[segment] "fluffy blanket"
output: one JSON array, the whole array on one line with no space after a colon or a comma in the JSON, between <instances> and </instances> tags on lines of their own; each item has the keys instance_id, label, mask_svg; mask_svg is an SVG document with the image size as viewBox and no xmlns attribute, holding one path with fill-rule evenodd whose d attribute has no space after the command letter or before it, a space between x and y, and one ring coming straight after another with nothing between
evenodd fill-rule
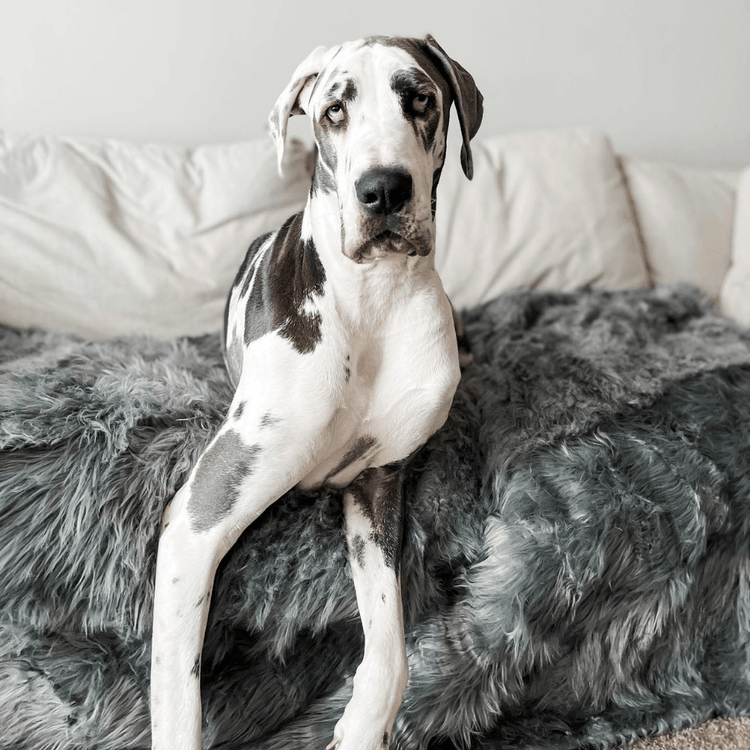
<instances>
[{"instance_id":1,"label":"fluffy blanket","mask_svg":"<svg viewBox=\"0 0 750 750\"><path fill-rule=\"evenodd\" d=\"M715 314L692 288L635 292L560 294L524 292L508 295L465 314L475 362L464 375L448 421L414 460L408 474L403 578L410 679L394 733L395 748L544 748L603 747L702 721L709 716L750 713L750 333ZM216 337L166 342L131 338L92 343L58 335L2 329L0 344L0 748L19 750L129 750L148 747L148 665L156 534L161 511L219 425L231 394ZM333 492L288 493L245 533L221 566L214 594L203 663L204 747L289 749L324 748L349 695L363 644L347 564L340 495Z\"/></svg>"}]
</instances>

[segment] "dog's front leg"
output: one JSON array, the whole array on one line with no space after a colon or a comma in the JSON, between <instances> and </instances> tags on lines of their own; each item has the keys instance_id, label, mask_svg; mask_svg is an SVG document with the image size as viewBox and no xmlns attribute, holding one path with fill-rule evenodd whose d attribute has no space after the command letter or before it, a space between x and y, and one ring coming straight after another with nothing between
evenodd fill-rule
<instances>
[{"instance_id":1,"label":"dog's front leg","mask_svg":"<svg viewBox=\"0 0 750 750\"><path fill-rule=\"evenodd\" d=\"M345 490L344 501L347 540L353 580L365 638L364 657L354 676L352 697L334 731L334 737L328 747L343 750L380 750L389 746L391 730L408 679L408 667L405 650L399 565L400 561L403 510L402 503L403 469L397 465L367 469Z\"/></svg>"},{"instance_id":2,"label":"dog's front leg","mask_svg":"<svg viewBox=\"0 0 750 750\"><path fill-rule=\"evenodd\" d=\"M157 559L152 645L151 689L152 745L153 750L198 750L201 746L200 666L202 645L214 575L220 559L222 544L212 535L200 534L191 529L186 508L192 494L189 483L177 493L164 515Z\"/></svg>"},{"instance_id":3,"label":"dog's front leg","mask_svg":"<svg viewBox=\"0 0 750 750\"><path fill-rule=\"evenodd\" d=\"M200 667L202 646L214 577L218 564L245 528L300 479L297 473L306 471L306 435L297 441L288 440L284 432L266 427L255 428L261 419L252 417L244 424L235 420L225 424L197 463L188 481L175 496L165 512L157 557L151 668L152 747L156 750L198 750L201 745Z\"/></svg>"}]
</instances>

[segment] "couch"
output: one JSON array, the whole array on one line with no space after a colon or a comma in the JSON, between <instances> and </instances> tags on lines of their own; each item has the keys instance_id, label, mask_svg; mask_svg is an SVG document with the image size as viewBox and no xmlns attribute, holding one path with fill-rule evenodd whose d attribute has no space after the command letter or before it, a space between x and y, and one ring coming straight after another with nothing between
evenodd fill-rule
<instances>
[{"instance_id":1,"label":"couch","mask_svg":"<svg viewBox=\"0 0 750 750\"><path fill-rule=\"evenodd\" d=\"M568 131L478 139L473 143L475 178L465 181L453 147L438 191L438 268L453 305L464 310L476 362L465 374L446 427L428 444L411 473L404 563L407 630L412 678L394 736L399 748L454 747L452 741L490 748L606 747L702 722L714 715L750 714L748 557L745 512L747 480L737 456L750 456L750 436L742 429L750 398L750 169L739 172L691 169L617 155L603 133ZM305 202L315 155L299 141L288 147L280 177L271 140L192 148L0 134L0 747L108 750L148 746L148 653L155 533L162 508L218 425L229 393L218 344L226 293L251 239L278 225ZM360 643L335 495L323 493L313 499L295 495L274 506L229 555L217 581L204 659L205 745L238 748L307 748L325 739L345 703Z\"/></svg>"},{"instance_id":2,"label":"couch","mask_svg":"<svg viewBox=\"0 0 750 750\"><path fill-rule=\"evenodd\" d=\"M16 326L36 326L94 337L139 333L165 337L200 334L220 330L226 294L251 239L277 226L304 204L315 155L298 140L287 151L283 177L278 176L271 139L187 148L51 137L13 137L0 132L0 322ZM603 289L630 289L685 281L696 285L727 315L747 325L750 319L750 170L735 172L686 168L617 155L605 134L582 131L529 133L477 140L474 146L475 178L465 181L452 149L439 188L437 264L445 287L456 308L470 307L508 290L532 284L541 289L571 290L588 285Z\"/></svg>"}]
</instances>

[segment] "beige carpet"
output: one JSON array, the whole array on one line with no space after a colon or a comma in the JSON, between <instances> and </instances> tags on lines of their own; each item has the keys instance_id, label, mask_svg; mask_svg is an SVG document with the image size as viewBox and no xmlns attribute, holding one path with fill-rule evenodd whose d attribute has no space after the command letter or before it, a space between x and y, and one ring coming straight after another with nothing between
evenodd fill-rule
<instances>
[{"instance_id":1,"label":"beige carpet","mask_svg":"<svg viewBox=\"0 0 750 750\"><path fill-rule=\"evenodd\" d=\"M750 750L750 718L739 718L735 719L715 719L697 728L642 741L632 746L632 750Z\"/></svg>"}]
</instances>

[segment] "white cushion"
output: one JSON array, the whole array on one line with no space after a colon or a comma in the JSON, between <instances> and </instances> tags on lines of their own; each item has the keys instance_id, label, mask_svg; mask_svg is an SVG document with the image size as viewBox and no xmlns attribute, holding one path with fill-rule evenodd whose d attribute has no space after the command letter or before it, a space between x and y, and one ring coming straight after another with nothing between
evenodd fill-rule
<instances>
[{"instance_id":1,"label":"white cushion","mask_svg":"<svg viewBox=\"0 0 750 750\"><path fill-rule=\"evenodd\" d=\"M525 134L475 141L472 145L474 164L474 181L467 181L452 153L447 163L438 192L437 215L437 267L449 296L456 307L465 307L490 299L503 291L536 283L543 289L572 290L588 284L600 289L635 288L650 285L628 193L609 141L603 134L576 131Z\"/></svg>"},{"instance_id":2,"label":"white cushion","mask_svg":"<svg viewBox=\"0 0 750 750\"><path fill-rule=\"evenodd\" d=\"M720 311L745 325L750 326L750 167L741 173L736 199L734 221L733 246L730 267L720 293Z\"/></svg>"},{"instance_id":3,"label":"white cushion","mask_svg":"<svg viewBox=\"0 0 750 750\"><path fill-rule=\"evenodd\" d=\"M142 332L164 337L221 330L225 298L251 240L274 228L303 206L310 184L312 161L310 152L298 143L290 142L284 165L285 179L277 177L276 153L270 138L236 144L202 146L196 149L45 137L11 138L0 131L0 322L23 327L35 325L54 330L73 331L91 338Z\"/></svg>"},{"instance_id":4,"label":"white cushion","mask_svg":"<svg viewBox=\"0 0 750 750\"><path fill-rule=\"evenodd\" d=\"M642 235L647 261L655 284L670 284L678 282L694 283L712 299L717 299L729 265L732 237L732 221L736 185L731 174L668 165L624 158L623 166Z\"/></svg>"}]
</instances>

